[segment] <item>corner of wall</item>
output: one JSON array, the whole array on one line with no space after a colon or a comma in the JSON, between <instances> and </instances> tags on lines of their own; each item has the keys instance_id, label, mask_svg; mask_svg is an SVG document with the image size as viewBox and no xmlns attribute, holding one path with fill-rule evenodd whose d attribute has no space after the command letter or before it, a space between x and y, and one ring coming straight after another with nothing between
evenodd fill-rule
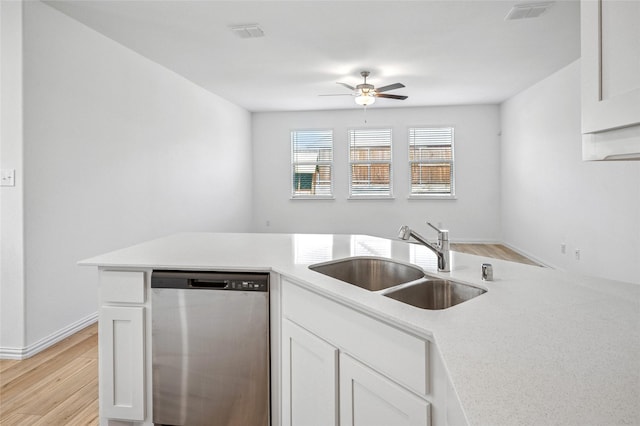
<instances>
[{"instance_id":1,"label":"corner of wall","mask_svg":"<svg viewBox=\"0 0 640 426\"><path fill-rule=\"evenodd\" d=\"M0 347L23 347L25 342L25 319L24 268L23 185L23 86L22 59L23 55L22 36L22 1L0 1L0 164L0 168L15 170L15 186L0 187Z\"/></svg>"}]
</instances>

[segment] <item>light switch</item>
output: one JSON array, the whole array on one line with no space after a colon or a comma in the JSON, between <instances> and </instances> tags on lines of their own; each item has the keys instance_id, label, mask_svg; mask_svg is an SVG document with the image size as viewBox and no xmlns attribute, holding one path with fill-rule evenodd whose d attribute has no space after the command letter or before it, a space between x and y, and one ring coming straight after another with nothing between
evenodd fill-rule
<instances>
[{"instance_id":1,"label":"light switch","mask_svg":"<svg viewBox=\"0 0 640 426\"><path fill-rule=\"evenodd\" d=\"M0 182L1 180L0 186L15 186L15 169L2 169L0 172Z\"/></svg>"}]
</instances>

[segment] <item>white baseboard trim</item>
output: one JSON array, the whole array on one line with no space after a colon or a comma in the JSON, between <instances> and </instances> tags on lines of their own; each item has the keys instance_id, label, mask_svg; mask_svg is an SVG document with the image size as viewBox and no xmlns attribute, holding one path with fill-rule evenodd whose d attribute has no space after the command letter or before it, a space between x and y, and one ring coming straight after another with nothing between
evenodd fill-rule
<instances>
[{"instance_id":1,"label":"white baseboard trim","mask_svg":"<svg viewBox=\"0 0 640 426\"><path fill-rule=\"evenodd\" d=\"M73 323L68 326L53 333L26 347L22 348L0 347L0 359L13 359L20 360L28 358L63 340L64 339L94 323L98 321L98 313L96 312Z\"/></svg>"}]
</instances>

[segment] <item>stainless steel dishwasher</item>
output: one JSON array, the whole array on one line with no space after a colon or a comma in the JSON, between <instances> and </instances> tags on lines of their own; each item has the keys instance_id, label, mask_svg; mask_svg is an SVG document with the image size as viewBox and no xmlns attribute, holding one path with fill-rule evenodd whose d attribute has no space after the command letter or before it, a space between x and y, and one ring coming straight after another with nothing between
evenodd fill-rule
<instances>
[{"instance_id":1,"label":"stainless steel dishwasher","mask_svg":"<svg viewBox=\"0 0 640 426\"><path fill-rule=\"evenodd\" d=\"M153 421L155 425L188 426L266 426L270 424L269 395L269 275L265 273L244 273L154 270L151 277L152 297Z\"/></svg>"}]
</instances>

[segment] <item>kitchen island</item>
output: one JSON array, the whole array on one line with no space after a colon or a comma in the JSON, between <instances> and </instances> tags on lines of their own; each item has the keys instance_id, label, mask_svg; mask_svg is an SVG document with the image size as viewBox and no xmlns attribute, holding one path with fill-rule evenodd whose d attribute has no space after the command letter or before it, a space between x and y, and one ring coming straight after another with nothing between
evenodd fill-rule
<instances>
[{"instance_id":1,"label":"kitchen island","mask_svg":"<svg viewBox=\"0 0 640 426\"><path fill-rule=\"evenodd\" d=\"M272 272L272 359L272 397L274 425L288 419L291 410L281 388L281 326L291 319L281 305L314 296L331 309L347 309L392 330L398 330L428 344L427 363L435 367L424 389L401 378L397 380L381 365L381 375L398 383L397 388L415 393L431 405L428 415L433 425L466 423L472 425L601 425L640 424L640 285L568 274L548 269L453 252L451 272L438 273L436 257L425 247L405 242L361 235L180 233L85 260L80 265L98 266L102 274L139 274L148 290L149 274L154 269ZM375 256L418 265L428 274L467 283L487 290L485 294L445 310L432 311L416 308L310 270L308 265L352 256ZM131 419L142 424L151 423L149 303L148 297L126 290L127 277L110 290L101 283L101 303L113 301L115 288L125 293L125 301L115 303L120 307L140 310L124 310L143 331L135 335L141 345L134 351L144 359L143 370L134 384L140 392L135 409L112 415L104 411L105 374L101 357L101 421L108 425L108 418ZM495 281L481 281L480 265L485 262L493 264ZM351 357L364 358L329 336L321 336ZM290 288L299 298L282 295L285 288ZM375 349L393 355L393 346ZM101 334L101 356L104 344Z\"/></svg>"}]
</instances>

